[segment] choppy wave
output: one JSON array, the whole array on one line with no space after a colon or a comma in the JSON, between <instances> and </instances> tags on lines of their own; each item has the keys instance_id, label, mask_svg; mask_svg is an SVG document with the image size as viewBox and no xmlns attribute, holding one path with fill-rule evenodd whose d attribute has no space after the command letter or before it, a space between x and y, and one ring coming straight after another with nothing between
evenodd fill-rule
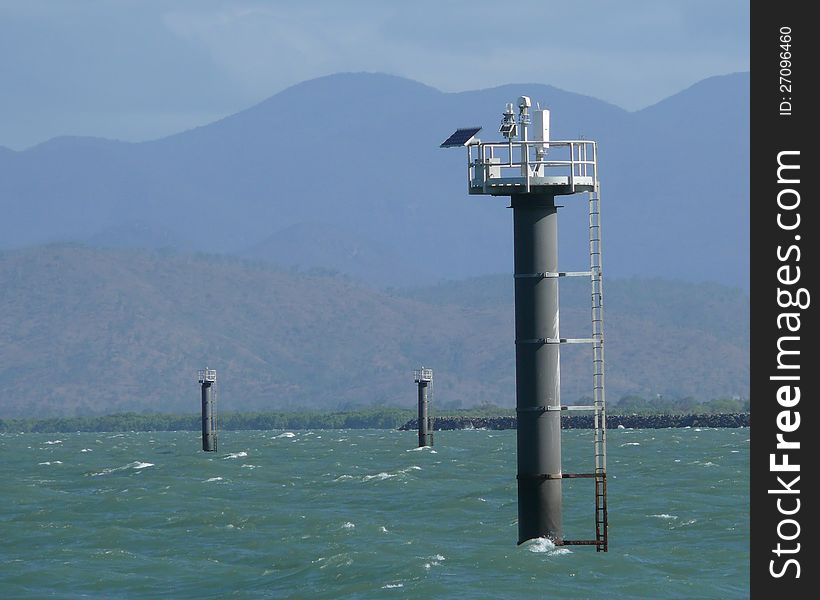
<instances>
[{"instance_id":1,"label":"choppy wave","mask_svg":"<svg viewBox=\"0 0 820 600\"><path fill-rule=\"evenodd\" d=\"M223 457L223 459L234 459L248 456L248 453L244 451L234 453L230 453Z\"/></svg>"},{"instance_id":2,"label":"choppy wave","mask_svg":"<svg viewBox=\"0 0 820 600\"><path fill-rule=\"evenodd\" d=\"M542 553L550 555L556 555L571 554L572 552L569 548L561 546L556 546L554 542L547 538L543 537L541 538L535 538L524 543L522 547L526 548L529 552L536 553Z\"/></svg>"},{"instance_id":3,"label":"choppy wave","mask_svg":"<svg viewBox=\"0 0 820 600\"><path fill-rule=\"evenodd\" d=\"M130 469L136 470L138 471L146 468L155 466L154 463L134 461L120 467L106 468L97 472L90 473L91 476L101 476Z\"/></svg>"},{"instance_id":4,"label":"choppy wave","mask_svg":"<svg viewBox=\"0 0 820 600\"><path fill-rule=\"evenodd\" d=\"M41 598L53 595L95 596L104 588L107 597L154 597L158 590L172 589L186 598L205 588L213 597L229 597L240 589L276 598L297 595L375 600L397 596L436 598L455 594L467 598L538 598L545 594L565 598L598 598L604 580L608 600L628 600L640 590L674 589L689 598L748 598L748 504L749 432L715 430L701 436L674 430L630 430L613 432L607 462L613 481L609 554L603 555L588 547L557 546L542 538L517 547L515 431L440 432L436 456L430 448L416 449L415 432L353 431L306 436L300 431L277 440L269 439L286 431L223 431L223 454L201 453L198 432L126 433L111 441L106 433L66 434L63 444L44 445L59 438L53 434L7 434L0 437L0 463L9 484L0 505L5 557L15 571L11 577L0 577L0 598ZM592 490L582 483L564 488L564 531L568 538L594 536L590 513ZM568 430L562 434L566 471L583 470L589 459L589 432ZM645 493L647 473L652 474L655 493ZM241 448L253 461L238 457Z\"/></svg>"},{"instance_id":5,"label":"choppy wave","mask_svg":"<svg viewBox=\"0 0 820 600\"><path fill-rule=\"evenodd\" d=\"M406 450L406 452L427 452L433 454L437 454L437 451L432 448L433 447L427 446L419 446L421 447L417 447L411 448Z\"/></svg>"}]
</instances>

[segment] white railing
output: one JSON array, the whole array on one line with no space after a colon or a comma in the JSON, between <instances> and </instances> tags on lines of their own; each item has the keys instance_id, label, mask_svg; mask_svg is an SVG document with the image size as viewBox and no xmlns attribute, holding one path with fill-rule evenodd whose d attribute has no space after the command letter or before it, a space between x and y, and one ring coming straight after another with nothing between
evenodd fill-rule
<instances>
[{"instance_id":1,"label":"white railing","mask_svg":"<svg viewBox=\"0 0 820 600\"><path fill-rule=\"evenodd\" d=\"M468 188L475 193L476 188L483 188L483 193L488 193L488 187L498 183L504 183L525 186L528 192L532 185L546 185L559 183L570 186L574 190L576 185L588 186L597 180L597 142L589 140L570 140L545 142L540 140L533 141L479 142L467 146L468 164Z\"/></svg>"},{"instance_id":2,"label":"white railing","mask_svg":"<svg viewBox=\"0 0 820 600\"><path fill-rule=\"evenodd\" d=\"M198 371L198 379L199 383L208 382L216 382L216 370L208 369L202 369Z\"/></svg>"},{"instance_id":3,"label":"white railing","mask_svg":"<svg viewBox=\"0 0 820 600\"><path fill-rule=\"evenodd\" d=\"M414 382L431 382L433 378L433 373L432 369L426 368L419 369L414 369Z\"/></svg>"}]
</instances>

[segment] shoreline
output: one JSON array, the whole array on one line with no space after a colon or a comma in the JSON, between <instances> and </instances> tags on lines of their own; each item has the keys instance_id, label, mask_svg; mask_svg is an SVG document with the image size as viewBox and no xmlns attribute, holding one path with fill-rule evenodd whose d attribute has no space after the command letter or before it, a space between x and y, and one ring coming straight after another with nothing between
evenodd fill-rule
<instances>
[{"instance_id":1,"label":"shoreline","mask_svg":"<svg viewBox=\"0 0 820 600\"><path fill-rule=\"evenodd\" d=\"M651 429L696 427L719 428L733 428L750 427L750 413L716 413L714 414L685 414L681 415L649 414L607 415L607 429ZM516 416L486 417L443 416L433 418L433 429L439 431L473 429L482 429L497 430L516 429L517 424ZM593 429L593 415L589 415L566 415L561 418L562 429ZM417 419L411 419L400 427L399 430L414 430L418 428Z\"/></svg>"}]
</instances>

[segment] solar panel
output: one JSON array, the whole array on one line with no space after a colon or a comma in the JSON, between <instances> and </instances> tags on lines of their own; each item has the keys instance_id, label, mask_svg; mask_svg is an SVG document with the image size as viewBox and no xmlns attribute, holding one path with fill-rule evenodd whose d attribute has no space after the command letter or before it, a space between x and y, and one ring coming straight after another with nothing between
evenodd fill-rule
<instances>
[{"instance_id":1,"label":"solar panel","mask_svg":"<svg viewBox=\"0 0 820 600\"><path fill-rule=\"evenodd\" d=\"M440 145L441 148L465 146L481 129L481 127L474 127L470 128L466 128L458 129Z\"/></svg>"}]
</instances>

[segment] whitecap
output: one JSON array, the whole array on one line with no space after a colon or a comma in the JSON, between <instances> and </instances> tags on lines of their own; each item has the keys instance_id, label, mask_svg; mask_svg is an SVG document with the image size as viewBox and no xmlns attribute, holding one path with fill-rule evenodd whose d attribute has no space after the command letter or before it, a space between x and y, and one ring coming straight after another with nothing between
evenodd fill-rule
<instances>
[{"instance_id":1,"label":"whitecap","mask_svg":"<svg viewBox=\"0 0 820 600\"><path fill-rule=\"evenodd\" d=\"M49 441L43 442L48 445L61 444L63 443L63 440L51 440L53 441Z\"/></svg>"},{"instance_id":2,"label":"whitecap","mask_svg":"<svg viewBox=\"0 0 820 600\"><path fill-rule=\"evenodd\" d=\"M417 447L405 450L407 452L419 452L426 451L432 454L437 454L437 451L433 449L429 446L419 446L421 447Z\"/></svg>"},{"instance_id":3,"label":"whitecap","mask_svg":"<svg viewBox=\"0 0 820 600\"><path fill-rule=\"evenodd\" d=\"M93 452L93 449L88 448L85 448L81 449L81 452L85 453L88 452Z\"/></svg>"},{"instance_id":4,"label":"whitecap","mask_svg":"<svg viewBox=\"0 0 820 600\"><path fill-rule=\"evenodd\" d=\"M42 465L63 464L62 461L57 460L55 461L50 461L42 462L38 463L38 465Z\"/></svg>"},{"instance_id":5,"label":"whitecap","mask_svg":"<svg viewBox=\"0 0 820 600\"><path fill-rule=\"evenodd\" d=\"M351 475L349 475L343 474L332 481L337 482L355 478Z\"/></svg>"},{"instance_id":6,"label":"whitecap","mask_svg":"<svg viewBox=\"0 0 820 600\"><path fill-rule=\"evenodd\" d=\"M679 516L662 513L660 514L656 514L648 515L651 517L663 519L668 520L677 520Z\"/></svg>"},{"instance_id":7,"label":"whitecap","mask_svg":"<svg viewBox=\"0 0 820 600\"><path fill-rule=\"evenodd\" d=\"M204 481L207 482L212 482L221 481L224 479L221 477L212 477Z\"/></svg>"},{"instance_id":8,"label":"whitecap","mask_svg":"<svg viewBox=\"0 0 820 600\"><path fill-rule=\"evenodd\" d=\"M243 451L242 451L235 453L231 453L222 458L227 459L233 459L242 457L246 457L248 456L247 452Z\"/></svg>"},{"instance_id":9,"label":"whitecap","mask_svg":"<svg viewBox=\"0 0 820 600\"><path fill-rule=\"evenodd\" d=\"M401 588L403 587L403 583L389 584L389 583L384 585L381 589L386 589Z\"/></svg>"},{"instance_id":10,"label":"whitecap","mask_svg":"<svg viewBox=\"0 0 820 600\"><path fill-rule=\"evenodd\" d=\"M379 529L380 532L383 533L389 533L389 532L385 526L380 526Z\"/></svg>"},{"instance_id":11,"label":"whitecap","mask_svg":"<svg viewBox=\"0 0 820 600\"><path fill-rule=\"evenodd\" d=\"M254 469L260 467L257 465L248 464L245 464L241 465L241 468L245 468Z\"/></svg>"},{"instance_id":12,"label":"whitecap","mask_svg":"<svg viewBox=\"0 0 820 600\"><path fill-rule=\"evenodd\" d=\"M375 475L368 475L363 477L361 481L369 481L374 479L379 480L383 480L395 477L397 476L386 472L382 472Z\"/></svg>"},{"instance_id":13,"label":"whitecap","mask_svg":"<svg viewBox=\"0 0 820 600\"><path fill-rule=\"evenodd\" d=\"M343 523L342 526L343 529L353 529L355 528L355 524L351 522L348 521L348 522Z\"/></svg>"},{"instance_id":14,"label":"whitecap","mask_svg":"<svg viewBox=\"0 0 820 600\"><path fill-rule=\"evenodd\" d=\"M128 469L140 470L145 468L154 466L154 464L145 462L134 461L134 462L128 464L123 466L103 469L102 471L89 473L92 476L100 476L109 474L114 472L121 471Z\"/></svg>"},{"instance_id":15,"label":"whitecap","mask_svg":"<svg viewBox=\"0 0 820 600\"><path fill-rule=\"evenodd\" d=\"M544 553L550 555L558 555L571 553L570 549L563 547L557 547L553 541L544 537L538 537L540 538L535 538L523 544L524 547L529 551L535 553Z\"/></svg>"},{"instance_id":16,"label":"whitecap","mask_svg":"<svg viewBox=\"0 0 820 600\"><path fill-rule=\"evenodd\" d=\"M292 432L284 432L280 434L272 437L270 438L273 439L288 438L292 438L296 437L296 434Z\"/></svg>"},{"instance_id":17,"label":"whitecap","mask_svg":"<svg viewBox=\"0 0 820 600\"><path fill-rule=\"evenodd\" d=\"M642 445L638 442L628 442L620 445L622 446L620 447L629 446L638 446Z\"/></svg>"}]
</instances>

